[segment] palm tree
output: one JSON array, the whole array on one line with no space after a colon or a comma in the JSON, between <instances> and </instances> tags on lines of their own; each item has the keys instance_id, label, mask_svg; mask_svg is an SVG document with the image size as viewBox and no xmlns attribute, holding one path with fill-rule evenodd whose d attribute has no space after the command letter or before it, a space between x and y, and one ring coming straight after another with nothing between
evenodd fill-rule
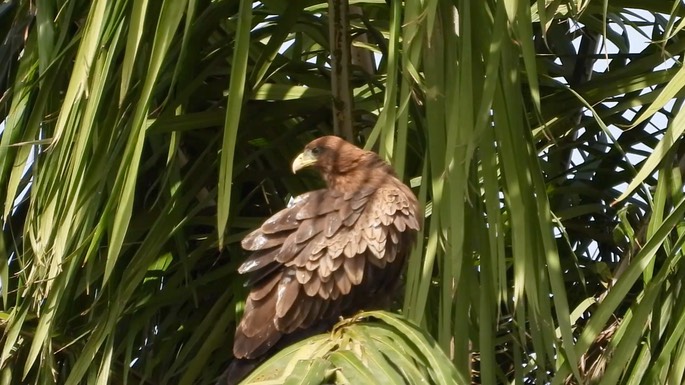
<instances>
[{"instance_id":1,"label":"palm tree","mask_svg":"<svg viewBox=\"0 0 685 385\"><path fill-rule=\"evenodd\" d=\"M681 2L671 1L404 1L354 1L347 17L355 52L366 58L351 67L352 124L340 133L382 154L415 189L426 209L425 231L408 265L401 316L383 312L363 313L360 322L340 324L333 335L317 336L274 357L257 374L280 368L301 383L359 383L382 375L399 382L555 383L682 383L685 315L684 274L681 248L685 232L683 182L682 54L685 50ZM289 161L311 138L334 131L330 96L345 94L331 88L329 20L337 20L323 0L36 1L6 0L0 3L0 197L3 201L0 258L2 349L0 353L0 384L212 384L231 361L232 335L246 293L236 268L244 257L238 240L289 199L321 183L316 178L290 175Z\"/></svg>"}]
</instances>

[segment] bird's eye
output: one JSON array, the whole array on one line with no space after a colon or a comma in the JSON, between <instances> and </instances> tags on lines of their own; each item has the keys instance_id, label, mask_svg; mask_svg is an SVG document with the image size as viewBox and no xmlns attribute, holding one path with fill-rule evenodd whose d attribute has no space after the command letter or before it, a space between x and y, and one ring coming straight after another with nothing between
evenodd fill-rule
<instances>
[{"instance_id":1,"label":"bird's eye","mask_svg":"<svg viewBox=\"0 0 685 385\"><path fill-rule=\"evenodd\" d=\"M320 147L314 147L311 149L311 153L315 155L318 155L321 151Z\"/></svg>"}]
</instances>

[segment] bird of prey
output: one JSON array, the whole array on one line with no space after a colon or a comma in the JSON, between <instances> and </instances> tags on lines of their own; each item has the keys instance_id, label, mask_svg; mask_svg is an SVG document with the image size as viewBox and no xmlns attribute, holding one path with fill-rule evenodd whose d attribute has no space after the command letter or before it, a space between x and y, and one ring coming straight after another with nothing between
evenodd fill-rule
<instances>
[{"instance_id":1,"label":"bird of prey","mask_svg":"<svg viewBox=\"0 0 685 385\"><path fill-rule=\"evenodd\" d=\"M286 336L322 325L329 327L341 316L348 316L361 309L370 310L385 307L393 296L406 259L415 240L423 219L416 197L409 188L398 179L392 168L375 153L361 149L335 136L324 136L309 143L293 162L291 170L295 173L306 166L316 168L326 182L327 188L308 192L296 198L292 205L275 214L242 240L242 247L252 253L238 270L241 274L251 274L248 283L250 289L243 316L236 330L233 351L237 359L254 359L263 356L280 340Z\"/></svg>"}]
</instances>

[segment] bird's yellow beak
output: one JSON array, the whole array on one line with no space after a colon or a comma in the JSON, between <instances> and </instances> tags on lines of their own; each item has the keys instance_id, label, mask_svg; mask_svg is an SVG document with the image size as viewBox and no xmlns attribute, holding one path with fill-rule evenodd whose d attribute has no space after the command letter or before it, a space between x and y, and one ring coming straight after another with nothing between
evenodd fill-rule
<instances>
[{"instance_id":1,"label":"bird's yellow beak","mask_svg":"<svg viewBox=\"0 0 685 385\"><path fill-rule=\"evenodd\" d=\"M295 159L292 164L292 169L293 173L298 173L296 172L302 169L314 165L317 161L317 159L313 153L309 150L305 150L304 152L298 155Z\"/></svg>"}]
</instances>

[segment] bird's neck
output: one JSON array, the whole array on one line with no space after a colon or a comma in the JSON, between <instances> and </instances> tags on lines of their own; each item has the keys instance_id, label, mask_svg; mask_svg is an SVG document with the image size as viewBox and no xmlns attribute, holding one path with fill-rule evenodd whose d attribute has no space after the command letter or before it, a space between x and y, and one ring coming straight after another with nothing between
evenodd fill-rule
<instances>
[{"instance_id":1,"label":"bird's neck","mask_svg":"<svg viewBox=\"0 0 685 385\"><path fill-rule=\"evenodd\" d=\"M378 187L385 183L387 183L389 179L394 177L395 173L389 165L377 157L373 157L376 159L370 159L342 172L333 172L323 175L329 189L344 193L352 193L360 190L363 188Z\"/></svg>"}]
</instances>

